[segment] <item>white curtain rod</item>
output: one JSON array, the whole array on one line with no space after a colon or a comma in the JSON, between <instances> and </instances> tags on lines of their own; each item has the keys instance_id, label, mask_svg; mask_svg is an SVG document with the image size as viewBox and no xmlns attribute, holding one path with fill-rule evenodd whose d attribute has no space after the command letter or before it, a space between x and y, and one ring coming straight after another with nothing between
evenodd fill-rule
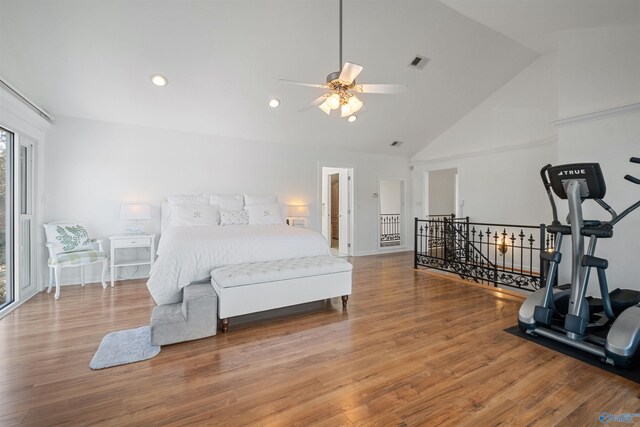
<instances>
[{"instance_id":1,"label":"white curtain rod","mask_svg":"<svg viewBox=\"0 0 640 427\"><path fill-rule=\"evenodd\" d=\"M43 109L38 106L28 98L6 81L4 78L0 77L0 85L5 88L14 96L36 112L37 113L46 120L51 123L53 122L53 116Z\"/></svg>"}]
</instances>

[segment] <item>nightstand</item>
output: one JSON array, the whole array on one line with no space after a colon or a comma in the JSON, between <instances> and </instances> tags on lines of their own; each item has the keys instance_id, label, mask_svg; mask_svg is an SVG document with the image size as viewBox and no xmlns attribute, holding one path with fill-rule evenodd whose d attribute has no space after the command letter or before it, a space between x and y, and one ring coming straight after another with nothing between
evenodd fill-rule
<instances>
[{"instance_id":1,"label":"nightstand","mask_svg":"<svg viewBox=\"0 0 640 427\"><path fill-rule=\"evenodd\" d=\"M155 234L125 234L110 237L110 256L111 286L113 288L118 267L139 266L148 265L150 269L155 260ZM138 249L141 248L147 248L150 254L146 257L119 261L116 258L118 249L130 249L132 248Z\"/></svg>"}]
</instances>

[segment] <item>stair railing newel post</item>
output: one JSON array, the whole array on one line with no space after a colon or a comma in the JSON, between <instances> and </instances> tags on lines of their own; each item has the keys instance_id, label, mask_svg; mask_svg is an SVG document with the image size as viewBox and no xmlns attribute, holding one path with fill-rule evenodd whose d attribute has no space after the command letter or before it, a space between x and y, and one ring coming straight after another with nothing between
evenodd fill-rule
<instances>
[{"instance_id":1,"label":"stair railing newel post","mask_svg":"<svg viewBox=\"0 0 640 427\"><path fill-rule=\"evenodd\" d=\"M418 219L419 218L415 217L414 222L414 269L418 269L418 240L422 237L418 235Z\"/></svg>"}]
</instances>

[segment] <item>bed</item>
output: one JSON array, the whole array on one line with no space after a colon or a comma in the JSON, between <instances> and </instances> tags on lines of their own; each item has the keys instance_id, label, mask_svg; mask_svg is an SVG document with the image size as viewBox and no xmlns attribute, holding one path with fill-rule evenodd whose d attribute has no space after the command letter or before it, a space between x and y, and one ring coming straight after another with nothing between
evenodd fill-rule
<instances>
[{"instance_id":1,"label":"bed","mask_svg":"<svg viewBox=\"0 0 640 427\"><path fill-rule=\"evenodd\" d=\"M156 304L161 305L177 303L182 301L182 289L192 283L205 283L210 280L210 271L227 265L295 258L331 255L326 239L321 234L311 230L285 225L244 225L181 227L169 227L167 220L168 204L163 204L161 225L162 233L157 252L158 258L151 270L147 286Z\"/></svg>"}]
</instances>

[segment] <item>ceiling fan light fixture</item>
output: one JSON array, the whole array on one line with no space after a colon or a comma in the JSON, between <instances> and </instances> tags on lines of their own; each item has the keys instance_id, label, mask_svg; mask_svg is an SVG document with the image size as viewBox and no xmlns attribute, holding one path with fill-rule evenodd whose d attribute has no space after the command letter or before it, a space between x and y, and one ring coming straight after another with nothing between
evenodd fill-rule
<instances>
[{"instance_id":1,"label":"ceiling fan light fixture","mask_svg":"<svg viewBox=\"0 0 640 427\"><path fill-rule=\"evenodd\" d=\"M150 76L150 78L151 82L155 85L161 87L165 86L169 83L166 77L160 74L154 74Z\"/></svg>"},{"instance_id":2,"label":"ceiling fan light fixture","mask_svg":"<svg viewBox=\"0 0 640 427\"><path fill-rule=\"evenodd\" d=\"M355 113L360 110L363 106L363 102L361 101L354 95L349 99L348 104L352 113Z\"/></svg>"},{"instance_id":3,"label":"ceiling fan light fixture","mask_svg":"<svg viewBox=\"0 0 640 427\"><path fill-rule=\"evenodd\" d=\"M345 117L349 116L354 113L353 112L349 104L350 103L346 103L341 105L341 117Z\"/></svg>"},{"instance_id":4,"label":"ceiling fan light fixture","mask_svg":"<svg viewBox=\"0 0 640 427\"><path fill-rule=\"evenodd\" d=\"M327 103L326 99L323 103L318 106L322 111L328 115L330 115L331 109Z\"/></svg>"},{"instance_id":5,"label":"ceiling fan light fixture","mask_svg":"<svg viewBox=\"0 0 640 427\"><path fill-rule=\"evenodd\" d=\"M340 107L341 103L341 101L340 96L336 93L334 93L328 97L327 98L325 102L326 102L330 109L334 110Z\"/></svg>"},{"instance_id":6,"label":"ceiling fan light fixture","mask_svg":"<svg viewBox=\"0 0 640 427\"><path fill-rule=\"evenodd\" d=\"M357 115L353 114L349 116L347 120L348 120L348 122L352 123L356 121L358 117Z\"/></svg>"}]
</instances>

